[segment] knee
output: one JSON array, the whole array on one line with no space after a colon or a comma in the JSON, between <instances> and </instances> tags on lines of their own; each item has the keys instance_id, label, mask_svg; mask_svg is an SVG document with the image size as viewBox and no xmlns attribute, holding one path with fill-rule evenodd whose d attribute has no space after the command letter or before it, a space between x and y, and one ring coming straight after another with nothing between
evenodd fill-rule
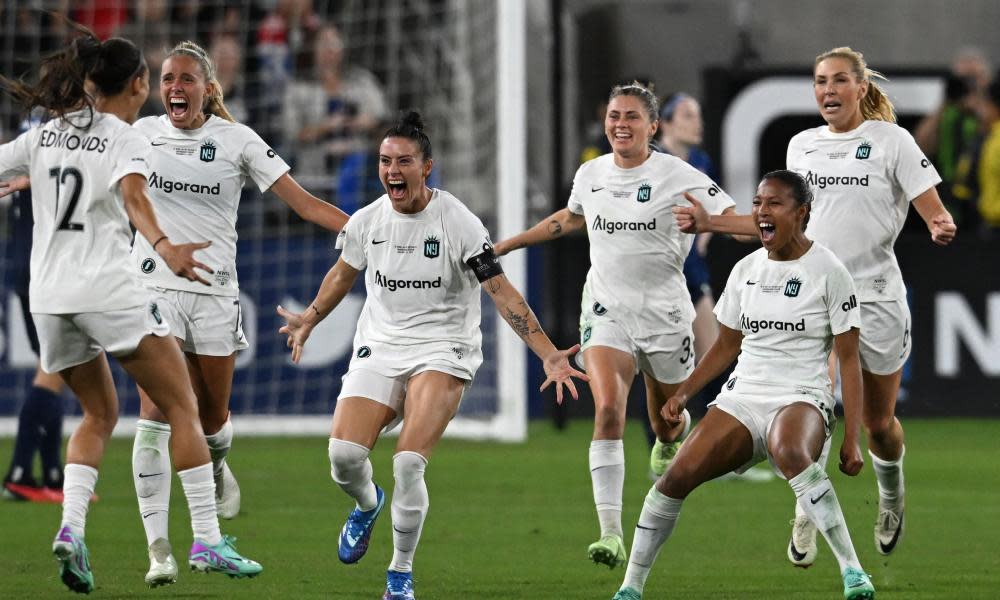
<instances>
[{"instance_id":1,"label":"knee","mask_svg":"<svg viewBox=\"0 0 1000 600\"><path fill-rule=\"evenodd\" d=\"M427 459L419 453L410 451L401 451L396 454L393 459L393 472L397 487L404 491L422 483L427 463Z\"/></svg>"},{"instance_id":2,"label":"knee","mask_svg":"<svg viewBox=\"0 0 1000 600\"><path fill-rule=\"evenodd\" d=\"M896 421L894 415L890 414L886 415L865 415L863 421L865 429L869 437L878 439L887 435L891 432Z\"/></svg>"},{"instance_id":3,"label":"knee","mask_svg":"<svg viewBox=\"0 0 1000 600\"><path fill-rule=\"evenodd\" d=\"M203 431L208 435L214 435L223 429L229 421L229 413L228 408L221 410L206 407L199 409L199 415Z\"/></svg>"},{"instance_id":4,"label":"knee","mask_svg":"<svg viewBox=\"0 0 1000 600\"><path fill-rule=\"evenodd\" d=\"M699 483L696 478L695 472L688 465L675 461L670 466L665 474L656 482L655 486L660 493L672 498L679 499L684 499L690 494Z\"/></svg>"},{"instance_id":5,"label":"knee","mask_svg":"<svg viewBox=\"0 0 1000 600\"><path fill-rule=\"evenodd\" d=\"M363 445L330 437L328 449L328 453L331 465L331 478L338 483L347 483L352 479L352 475L365 468L370 450Z\"/></svg>"},{"instance_id":6,"label":"knee","mask_svg":"<svg viewBox=\"0 0 1000 600\"><path fill-rule=\"evenodd\" d=\"M806 469L815 460L805 448L798 445L772 441L769 445L768 450L775 464L786 479L791 479Z\"/></svg>"},{"instance_id":7,"label":"knee","mask_svg":"<svg viewBox=\"0 0 1000 600\"><path fill-rule=\"evenodd\" d=\"M595 405L595 424L597 429L603 432L610 433L617 433L619 438L624 430L624 410L620 409L615 402L603 401L598 401Z\"/></svg>"},{"instance_id":8,"label":"knee","mask_svg":"<svg viewBox=\"0 0 1000 600\"><path fill-rule=\"evenodd\" d=\"M84 414L84 420L94 432L102 438L106 439L110 437L117 424L118 418L117 410L102 410L100 411L93 411Z\"/></svg>"}]
</instances>

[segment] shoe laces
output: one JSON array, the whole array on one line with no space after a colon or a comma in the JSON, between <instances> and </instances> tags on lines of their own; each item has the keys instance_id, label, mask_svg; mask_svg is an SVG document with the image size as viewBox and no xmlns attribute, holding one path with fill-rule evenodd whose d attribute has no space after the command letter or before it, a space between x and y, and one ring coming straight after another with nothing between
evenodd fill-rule
<instances>
[{"instance_id":1,"label":"shoe laces","mask_svg":"<svg viewBox=\"0 0 1000 600\"><path fill-rule=\"evenodd\" d=\"M411 592L413 587L412 575L408 573L390 572L387 577L387 585L388 591L392 594L405 594Z\"/></svg>"},{"instance_id":2,"label":"shoe laces","mask_svg":"<svg viewBox=\"0 0 1000 600\"><path fill-rule=\"evenodd\" d=\"M849 587L856 587L869 582L869 576L863 571L851 568L848 568L844 574L844 582Z\"/></svg>"},{"instance_id":3,"label":"shoe laces","mask_svg":"<svg viewBox=\"0 0 1000 600\"><path fill-rule=\"evenodd\" d=\"M807 515L800 515L789 521L793 527L792 532L793 543L796 549L801 550L810 545L814 542L815 527Z\"/></svg>"},{"instance_id":4,"label":"shoe laces","mask_svg":"<svg viewBox=\"0 0 1000 600\"><path fill-rule=\"evenodd\" d=\"M898 528L900 521L900 516L890 509L884 509L879 512L877 523L880 529L884 531L894 531Z\"/></svg>"}]
</instances>

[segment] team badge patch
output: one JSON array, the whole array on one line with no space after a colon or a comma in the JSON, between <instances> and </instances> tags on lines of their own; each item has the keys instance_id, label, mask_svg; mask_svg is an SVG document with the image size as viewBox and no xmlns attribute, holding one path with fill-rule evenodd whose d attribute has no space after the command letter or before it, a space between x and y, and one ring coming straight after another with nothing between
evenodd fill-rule
<instances>
[{"instance_id":1,"label":"team badge patch","mask_svg":"<svg viewBox=\"0 0 1000 600\"><path fill-rule=\"evenodd\" d=\"M150 258L145 258L142 262L140 267L143 273L148 274L153 272L156 267L156 263L154 259Z\"/></svg>"},{"instance_id":2,"label":"team badge patch","mask_svg":"<svg viewBox=\"0 0 1000 600\"><path fill-rule=\"evenodd\" d=\"M801 282L798 278L793 278L786 282L784 291L784 295L790 297L797 297L799 293L801 286Z\"/></svg>"},{"instance_id":3,"label":"team badge patch","mask_svg":"<svg viewBox=\"0 0 1000 600\"><path fill-rule=\"evenodd\" d=\"M859 145L856 151L855 158L858 159L867 159L870 157L872 146L866 141Z\"/></svg>"},{"instance_id":4,"label":"team badge patch","mask_svg":"<svg viewBox=\"0 0 1000 600\"><path fill-rule=\"evenodd\" d=\"M651 186L648 184L643 184L639 186L637 194L637 201L641 203L648 202L651 198Z\"/></svg>"},{"instance_id":5,"label":"team badge patch","mask_svg":"<svg viewBox=\"0 0 1000 600\"><path fill-rule=\"evenodd\" d=\"M371 349L367 346L363 346L358 349L357 354L357 358L362 359L367 358L371 356Z\"/></svg>"},{"instance_id":6,"label":"team badge patch","mask_svg":"<svg viewBox=\"0 0 1000 600\"><path fill-rule=\"evenodd\" d=\"M605 307L598 302L595 302L592 308L594 313L599 316L603 316L607 311L606 307Z\"/></svg>"},{"instance_id":7,"label":"team badge patch","mask_svg":"<svg viewBox=\"0 0 1000 600\"><path fill-rule=\"evenodd\" d=\"M212 140L206 140L204 144L200 148L200 160L204 162L210 162L214 161L216 153L216 147Z\"/></svg>"},{"instance_id":8,"label":"team badge patch","mask_svg":"<svg viewBox=\"0 0 1000 600\"><path fill-rule=\"evenodd\" d=\"M435 258L439 256L440 250L440 242L438 238L434 236L430 236L424 239L424 256L428 258Z\"/></svg>"}]
</instances>

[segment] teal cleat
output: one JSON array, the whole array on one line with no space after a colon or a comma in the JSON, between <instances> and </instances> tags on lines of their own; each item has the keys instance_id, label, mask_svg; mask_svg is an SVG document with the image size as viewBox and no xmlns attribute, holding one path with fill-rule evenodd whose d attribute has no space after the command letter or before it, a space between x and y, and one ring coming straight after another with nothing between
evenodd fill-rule
<instances>
[{"instance_id":1,"label":"teal cleat","mask_svg":"<svg viewBox=\"0 0 1000 600\"><path fill-rule=\"evenodd\" d=\"M613 596L612 600L641 600L641 593L630 587L626 587L621 589Z\"/></svg>"},{"instance_id":2,"label":"teal cleat","mask_svg":"<svg viewBox=\"0 0 1000 600\"><path fill-rule=\"evenodd\" d=\"M191 570L205 573L212 572L217 572L225 574L232 578L254 577L262 572L262 566L258 563L242 556L236 551L234 544L237 538L224 534L219 544L211 546L198 539L194 539L189 556L189 565Z\"/></svg>"},{"instance_id":3,"label":"teal cleat","mask_svg":"<svg viewBox=\"0 0 1000 600\"><path fill-rule=\"evenodd\" d=\"M53 554L60 563L60 578L67 587L74 592L88 594L94 590L94 580L89 561L89 553L82 537L76 536L68 526L63 526L57 534L52 547Z\"/></svg>"},{"instance_id":4,"label":"teal cleat","mask_svg":"<svg viewBox=\"0 0 1000 600\"><path fill-rule=\"evenodd\" d=\"M845 600L875 600L875 590L871 582L869 575L860 570L849 567L843 571L844 591Z\"/></svg>"},{"instance_id":5,"label":"teal cleat","mask_svg":"<svg viewBox=\"0 0 1000 600\"><path fill-rule=\"evenodd\" d=\"M591 560L598 564L605 564L611 569L626 563L627 559L627 552L625 546L621 537L616 535L604 536L599 540L588 547L588 554Z\"/></svg>"}]
</instances>

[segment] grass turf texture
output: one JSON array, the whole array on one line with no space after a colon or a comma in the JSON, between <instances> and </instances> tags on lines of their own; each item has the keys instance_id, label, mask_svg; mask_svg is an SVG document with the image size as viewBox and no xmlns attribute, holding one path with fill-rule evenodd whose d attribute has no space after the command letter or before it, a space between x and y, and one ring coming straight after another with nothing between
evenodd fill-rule
<instances>
[{"instance_id":1,"label":"grass turf texture","mask_svg":"<svg viewBox=\"0 0 1000 600\"><path fill-rule=\"evenodd\" d=\"M529 443L511 446L446 440L439 446L426 471L431 505L414 565L418 599L610 599L625 573L590 564L586 557L587 545L599 537L587 465L590 424L579 420L562 433L543 422L531 424ZM96 598L223 598L380 598L392 550L389 502L375 529L369 554L357 565L341 565L336 558L337 537L352 504L330 480L325 438L236 438L231 463L243 491L243 512L236 520L223 522L223 531L238 536L238 550L264 564L264 573L256 579L235 581L222 576L189 573L186 563L191 534L180 482L174 477L171 536L181 573L177 584L150 592L142 583L148 560L130 474L131 440L116 439L110 444L97 488L101 500L91 508L86 535L96 580ZM910 420L906 421L907 534L895 556L878 556L871 536L878 497L869 459L860 477L850 478L829 467L863 565L872 576L880 599L998 598L1000 586L1000 553L996 552L1000 523L1000 471L996 467L996 440L1000 439L1000 420ZM751 598L828 599L843 597L834 556L821 538L818 562L808 571L791 567L785 556L794 497L784 480L766 483L712 482L695 491L686 503L676 531L663 550L646 586L646 598ZM7 502L0 504L0 598L68 597L49 549L61 515L58 506ZM630 422L625 442L627 463L624 522L628 544L649 482L646 472L649 457L639 422ZM377 481L392 493L391 460L395 439L382 439L372 456ZM0 439L0 457L8 461L13 440Z\"/></svg>"}]
</instances>

